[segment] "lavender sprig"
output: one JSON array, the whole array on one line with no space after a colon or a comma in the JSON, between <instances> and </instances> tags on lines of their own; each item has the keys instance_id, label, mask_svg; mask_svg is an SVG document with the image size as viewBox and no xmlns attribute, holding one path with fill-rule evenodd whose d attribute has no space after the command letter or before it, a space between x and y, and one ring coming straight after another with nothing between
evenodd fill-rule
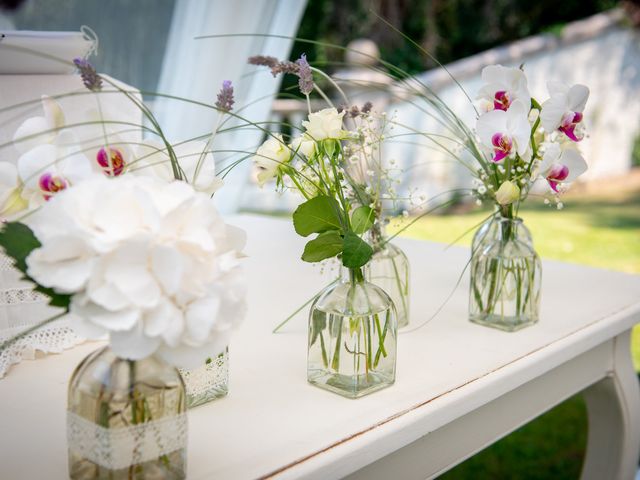
<instances>
[{"instance_id":1,"label":"lavender sprig","mask_svg":"<svg viewBox=\"0 0 640 480\"><path fill-rule=\"evenodd\" d=\"M253 65L269 67L273 76L276 77L278 74L283 73L297 74L299 67L293 62L288 61L280 62L277 58L270 56L257 55L248 58L248 63Z\"/></svg>"},{"instance_id":2,"label":"lavender sprig","mask_svg":"<svg viewBox=\"0 0 640 480\"><path fill-rule=\"evenodd\" d=\"M234 91L231 80L224 80L221 89L217 96L217 100L215 104L217 108L223 111L227 112L231 111L233 106L235 102L234 97Z\"/></svg>"},{"instance_id":3,"label":"lavender sprig","mask_svg":"<svg viewBox=\"0 0 640 480\"><path fill-rule=\"evenodd\" d=\"M266 56L260 55L249 57L248 63L253 65L269 67L274 78L279 74L292 74L299 77L298 85L300 90L303 94L308 95L314 89L314 85L311 67L306 59L306 55L302 54L300 58L294 62L288 61L280 61L276 58L271 56Z\"/></svg>"},{"instance_id":4,"label":"lavender sprig","mask_svg":"<svg viewBox=\"0 0 640 480\"><path fill-rule=\"evenodd\" d=\"M100 76L96 71L94 67L85 59L81 58L76 58L72 61L78 69L82 79L83 83L88 90L95 91L100 91L102 88L102 80Z\"/></svg>"},{"instance_id":5,"label":"lavender sprig","mask_svg":"<svg viewBox=\"0 0 640 480\"><path fill-rule=\"evenodd\" d=\"M297 74L299 78L298 84L301 92L305 95L309 95L313 91L314 87L313 77L311 68L306 58L306 54L302 54L301 57L294 63L298 66L298 70Z\"/></svg>"}]
</instances>

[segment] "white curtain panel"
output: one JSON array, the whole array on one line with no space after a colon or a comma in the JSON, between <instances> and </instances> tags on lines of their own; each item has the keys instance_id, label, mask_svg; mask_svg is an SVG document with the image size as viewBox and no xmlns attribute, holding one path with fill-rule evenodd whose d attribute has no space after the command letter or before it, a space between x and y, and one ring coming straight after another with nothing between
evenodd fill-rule
<instances>
[{"instance_id":1,"label":"white curtain panel","mask_svg":"<svg viewBox=\"0 0 640 480\"><path fill-rule=\"evenodd\" d=\"M295 37L307 0L177 0L158 91L210 104L215 102L217 92L225 79L233 82L236 99L234 112L256 122L264 121L269 115L273 98L279 87L279 79L273 79L266 69L259 70L247 64L247 58L252 55L263 54L287 59L293 42L289 39L275 38L263 35ZM158 98L153 108L166 135L173 141L181 141L211 132L216 126L219 114L213 110L173 100ZM215 196L219 210L229 213L237 210L241 191L250 174L251 162L246 159L225 179L225 185ZM217 150L255 150L262 136L256 129L223 133L217 137L213 147ZM228 164L233 153L215 153L216 165ZM247 36L195 39L198 35L252 34Z\"/></svg>"}]
</instances>

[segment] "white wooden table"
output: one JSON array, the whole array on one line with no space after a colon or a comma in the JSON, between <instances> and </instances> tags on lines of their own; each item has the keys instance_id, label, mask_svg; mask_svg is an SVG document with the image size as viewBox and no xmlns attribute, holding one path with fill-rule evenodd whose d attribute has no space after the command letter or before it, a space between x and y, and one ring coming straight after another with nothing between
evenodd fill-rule
<instances>
[{"instance_id":1,"label":"white wooden table","mask_svg":"<svg viewBox=\"0 0 640 480\"><path fill-rule=\"evenodd\" d=\"M589 444L583 477L587 479L633 479L640 450L640 394L629 356L630 328L640 320L640 277L553 262L544 262L542 311L540 324L511 334L467 322L467 281L463 282L442 312L422 329L400 334L397 383L392 387L355 401L312 387L306 383L306 327L304 318L295 319L283 334L271 335L272 328L325 283L317 268L298 261L304 241L296 236L289 221L243 216L234 221L249 231L247 267L250 279L250 313L231 345L231 389L228 397L189 412L188 470L190 479L306 478L311 479L420 479L434 477L577 392L584 391L589 411ZM0 384L0 478L13 480L66 478L65 406L67 382L74 366L98 345L92 342L62 354L17 365ZM398 242L409 256L413 270L412 324L428 319L449 294L467 260L469 250L456 247L445 252L441 244L404 240Z\"/></svg>"}]
</instances>

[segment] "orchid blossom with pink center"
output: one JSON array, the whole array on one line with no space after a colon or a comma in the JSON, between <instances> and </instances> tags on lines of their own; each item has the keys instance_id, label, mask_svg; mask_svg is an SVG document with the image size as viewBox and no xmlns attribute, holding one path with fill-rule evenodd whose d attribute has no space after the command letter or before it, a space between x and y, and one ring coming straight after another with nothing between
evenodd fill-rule
<instances>
[{"instance_id":1,"label":"orchid blossom with pink center","mask_svg":"<svg viewBox=\"0 0 640 480\"><path fill-rule=\"evenodd\" d=\"M568 183L573 181L587 170L587 165L585 160L576 149L568 147L563 148L557 143L552 143L545 146L545 151L539 171L541 177L545 178L552 190L558 194L560 184Z\"/></svg>"},{"instance_id":2,"label":"orchid blossom with pink center","mask_svg":"<svg viewBox=\"0 0 640 480\"><path fill-rule=\"evenodd\" d=\"M523 71L517 68L505 67L501 65L493 65L485 67L482 71L482 75L483 87L479 90L477 98L482 100L481 108L485 111L496 110L508 111L513 102L518 100L528 107L531 102L531 97L527 85L527 80Z\"/></svg>"},{"instance_id":3,"label":"orchid blossom with pink center","mask_svg":"<svg viewBox=\"0 0 640 480\"><path fill-rule=\"evenodd\" d=\"M525 155L529 149L529 139L531 131L531 127L528 120L528 110L520 100L512 103L508 111L500 110L494 110L486 113L480 116L477 122L476 129L481 141L483 145L492 149L493 153L492 160L498 162L517 153L521 157Z\"/></svg>"},{"instance_id":4,"label":"orchid blossom with pink center","mask_svg":"<svg viewBox=\"0 0 640 480\"><path fill-rule=\"evenodd\" d=\"M550 97L547 101L543 103L540 118L544 129L549 133L556 131L562 132L570 139L575 142L582 140L583 136L581 131L584 109L589 96L589 88L583 85L577 84L570 87L559 82L549 82L548 86Z\"/></svg>"},{"instance_id":5,"label":"orchid blossom with pink center","mask_svg":"<svg viewBox=\"0 0 640 480\"><path fill-rule=\"evenodd\" d=\"M32 117L24 121L17 130L13 138L15 147L21 153L16 163L20 195L32 207L36 207L69 185L88 177L92 172L91 164L86 156L82 153L75 134L69 129L65 128L65 116L60 106L54 99L43 96L42 101L44 116L40 117Z\"/></svg>"},{"instance_id":6,"label":"orchid blossom with pink center","mask_svg":"<svg viewBox=\"0 0 640 480\"><path fill-rule=\"evenodd\" d=\"M52 198L54 194L68 188L69 184L67 180L62 177L58 175L54 175L50 173L45 173L40 177L38 182L41 190L42 190L44 198L48 201Z\"/></svg>"},{"instance_id":7,"label":"orchid blossom with pink center","mask_svg":"<svg viewBox=\"0 0 640 480\"><path fill-rule=\"evenodd\" d=\"M104 171L107 176L118 176L122 174L126 167L126 163L123 152L119 149L114 147L103 147L98 152L96 156L97 162Z\"/></svg>"},{"instance_id":8,"label":"orchid blossom with pink center","mask_svg":"<svg viewBox=\"0 0 640 480\"><path fill-rule=\"evenodd\" d=\"M494 153L493 162L499 162L510 154L513 146L513 142L511 138L507 135L501 133L497 133L492 136L492 142L494 149Z\"/></svg>"},{"instance_id":9,"label":"orchid blossom with pink center","mask_svg":"<svg viewBox=\"0 0 640 480\"><path fill-rule=\"evenodd\" d=\"M567 112L563 117L560 125L557 129L562 132L569 138L575 142L581 141L582 137L578 138L575 131L577 126L579 125L583 118L583 114L580 112Z\"/></svg>"}]
</instances>

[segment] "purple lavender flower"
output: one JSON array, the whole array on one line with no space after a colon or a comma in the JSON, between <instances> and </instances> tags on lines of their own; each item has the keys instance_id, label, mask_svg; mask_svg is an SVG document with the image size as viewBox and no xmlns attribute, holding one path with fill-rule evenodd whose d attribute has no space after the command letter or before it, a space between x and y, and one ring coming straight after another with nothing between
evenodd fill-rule
<instances>
[{"instance_id":1,"label":"purple lavender flower","mask_svg":"<svg viewBox=\"0 0 640 480\"><path fill-rule=\"evenodd\" d=\"M252 56L248 58L248 63L252 65L262 66L266 66L272 68L280 63L277 58L271 56L255 55L257 56Z\"/></svg>"},{"instance_id":2,"label":"purple lavender flower","mask_svg":"<svg viewBox=\"0 0 640 480\"><path fill-rule=\"evenodd\" d=\"M313 77L311 68L306 58L306 54L302 54L301 57L294 63L298 66L298 70L297 74L299 78L298 86L300 90L303 94L308 95L313 91L314 87Z\"/></svg>"},{"instance_id":3,"label":"purple lavender flower","mask_svg":"<svg viewBox=\"0 0 640 480\"><path fill-rule=\"evenodd\" d=\"M270 56L259 55L250 57L249 56L248 63L253 65L269 67L273 76L276 77L278 74L283 73L297 74L299 66L292 62L288 61L280 62L277 58Z\"/></svg>"},{"instance_id":4,"label":"purple lavender flower","mask_svg":"<svg viewBox=\"0 0 640 480\"><path fill-rule=\"evenodd\" d=\"M221 89L217 96L217 100L215 104L217 108L226 112L230 112L234 103L234 91L231 80L224 80Z\"/></svg>"},{"instance_id":5,"label":"purple lavender flower","mask_svg":"<svg viewBox=\"0 0 640 480\"><path fill-rule=\"evenodd\" d=\"M78 69L85 87L92 91L100 91L102 88L102 81L101 77L97 73L95 69L86 59L80 58L76 58L72 61Z\"/></svg>"}]
</instances>

